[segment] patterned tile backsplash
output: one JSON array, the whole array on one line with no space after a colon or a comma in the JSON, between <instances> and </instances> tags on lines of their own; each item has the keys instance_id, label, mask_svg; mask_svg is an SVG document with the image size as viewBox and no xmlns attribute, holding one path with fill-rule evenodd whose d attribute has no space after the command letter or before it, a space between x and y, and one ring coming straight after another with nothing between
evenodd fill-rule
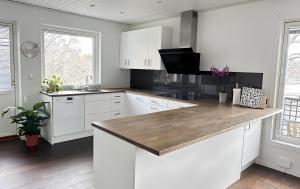
<instances>
[{"instance_id":1,"label":"patterned tile backsplash","mask_svg":"<svg viewBox=\"0 0 300 189\"><path fill-rule=\"evenodd\" d=\"M165 71L139 70L131 70L131 80L130 82L131 88L152 90L157 92L158 95L170 97L172 98L193 100L207 98L218 98L218 93L221 88L225 88L225 90L228 95L228 99L231 100L232 98L232 90L237 82L239 84L239 88L244 87L262 88L263 77L263 73L255 73L233 72L228 76L222 79L214 77L210 72L201 72L200 75L169 74Z\"/></svg>"}]
</instances>

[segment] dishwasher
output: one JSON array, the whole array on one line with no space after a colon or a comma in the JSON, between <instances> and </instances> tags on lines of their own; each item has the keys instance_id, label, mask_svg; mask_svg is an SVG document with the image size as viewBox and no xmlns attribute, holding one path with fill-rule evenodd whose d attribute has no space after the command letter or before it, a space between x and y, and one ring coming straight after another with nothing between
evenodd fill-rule
<instances>
[{"instance_id":1,"label":"dishwasher","mask_svg":"<svg viewBox=\"0 0 300 189\"><path fill-rule=\"evenodd\" d=\"M53 129L53 136L61 136L63 135L72 134L85 131L84 130L84 95L80 95L76 96L71 96L53 97L53 107L52 111Z\"/></svg>"}]
</instances>

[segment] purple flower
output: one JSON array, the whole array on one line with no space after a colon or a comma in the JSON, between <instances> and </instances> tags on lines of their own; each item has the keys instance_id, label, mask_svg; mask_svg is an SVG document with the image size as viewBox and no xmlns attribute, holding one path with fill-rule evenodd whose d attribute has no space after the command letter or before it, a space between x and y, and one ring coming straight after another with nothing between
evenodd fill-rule
<instances>
[{"instance_id":1,"label":"purple flower","mask_svg":"<svg viewBox=\"0 0 300 189\"><path fill-rule=\"evenodd\" d=\"M211 68L211 72L214 77L217 77L222 78L229 75L230 71L229 73L229 68L226 64L226 68L225 66L222 70L220 70L213 66Z\"/></svg>"}]
</instances>

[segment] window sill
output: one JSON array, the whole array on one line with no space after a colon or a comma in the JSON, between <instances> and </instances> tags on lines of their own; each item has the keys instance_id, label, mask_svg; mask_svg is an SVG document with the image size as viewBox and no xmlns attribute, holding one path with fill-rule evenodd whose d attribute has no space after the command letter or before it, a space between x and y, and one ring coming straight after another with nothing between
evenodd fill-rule
<instances>
[{"instance_id":1,"label":"window sill","mask_svg":"<svg viewBox=\"0 0 300 189\"><path fill-rule=\"evenodd\" d=\"M296 144L292 142L289 142L283 139L277 138L273 138L275 139L271 139L271 142L273 146L276 145L278 147L279 146L284 149L293 150L295 150L296 149L300 151L300 144Z\"/></svg>"}]
</instances>

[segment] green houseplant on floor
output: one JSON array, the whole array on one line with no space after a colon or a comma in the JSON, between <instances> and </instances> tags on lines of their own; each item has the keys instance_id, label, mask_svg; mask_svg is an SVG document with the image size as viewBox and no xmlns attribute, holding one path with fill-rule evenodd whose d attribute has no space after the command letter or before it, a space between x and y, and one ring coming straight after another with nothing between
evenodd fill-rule
<instances>
[{"instance_id":1,"label":"green houseplant on floor","mask_svg":"<svg viewBox=\"0 0 300 189\"><path fill-rule=\"evenodd\" d=\"M32 108L28 109L24 108L25 107L17 106L7 107L2 113L2 117L3 119L4 115L10 112L15 112L16 110L16 114L13 115L8 118L12 120L11 123L15 123L18 124L18 134L21 136L25 136L26 142L26 146L31 147L37 146L40 133L40 127L44 125L44 121L50 118L50 115L46 108L46 102L39 102L35 104L34 104Z\"/></svg>"}]
</instances>

